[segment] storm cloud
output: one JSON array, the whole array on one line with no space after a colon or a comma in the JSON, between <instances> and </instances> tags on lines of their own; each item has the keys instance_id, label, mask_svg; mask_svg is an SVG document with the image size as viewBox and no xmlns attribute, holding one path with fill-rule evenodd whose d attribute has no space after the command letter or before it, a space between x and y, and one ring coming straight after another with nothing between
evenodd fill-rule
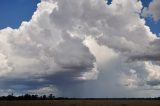
<instances>
[{"instance_id":1,"label":"storm cloud","mask_svg":"<svg viewBox=\"0 0 160 106\"><path fill-rule=\"evenodd\" d=\"M0 92L14 92L18 94L26 92L34 94L54 93L54 94L59 96L82 97L128 97L153 96L156 95L156 91L152 96L145 89L147 88L151 89L160 84L159 81L160 76L158 70L160 66L155 61L159 61L159 54L158 45L159 41L155 34L151 32L149 27L145 25L145 20L139 16L143 7L141 1L133 0L113 0L111 4L107 5L105 0L42 0L37 6L37 9L34 13L31 20L28 22L23 22L18 29L7 28L0 30L0 80Z\"/></svg>"}]
</instances>

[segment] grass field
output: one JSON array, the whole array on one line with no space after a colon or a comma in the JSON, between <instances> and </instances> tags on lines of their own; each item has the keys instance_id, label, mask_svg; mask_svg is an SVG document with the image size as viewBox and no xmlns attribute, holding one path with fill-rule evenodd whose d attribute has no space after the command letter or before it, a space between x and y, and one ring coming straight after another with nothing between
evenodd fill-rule
<instances>
[{"instance_id":1,"label":"grass field","mask_svg":"<svg viewBox=\"0 0 160 106\"><path fill-rule=\"evenodd\" d=\"M33 101L0 101L0 106L160 106L160 100L35 100Z\"/></svg>"}]
</instances>

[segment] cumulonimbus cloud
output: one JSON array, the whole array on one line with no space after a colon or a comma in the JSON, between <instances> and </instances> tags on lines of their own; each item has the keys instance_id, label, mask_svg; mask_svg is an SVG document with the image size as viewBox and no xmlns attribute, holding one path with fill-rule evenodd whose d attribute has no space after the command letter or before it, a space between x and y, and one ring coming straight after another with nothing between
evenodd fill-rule
<instances>
[{"instance_id":1,"label":"cumulonimbus cloud","mask_svg":"<svg viewBox=\"0 0 160 106\"><path fill-rule=\"evenodd\" d=\"M157 44L153 43L153 47L149 47L151 43L156 41L156 37L145 24L145 20L139 17L142 7L141 1L133 0L113 0L111 5L107 5L105 0L42 0L38 5L37 9L29 22L23 22L18 29L6 28L0 31L0 53L1 65L0 78L3 79L0 83L2 85L1 89L11 88L15 91L25 90L29 92L40 92L46 90L42 88L47 88L48 91L52 92L52 88L56 87L61 91L63 96L73 96L88 97L89 95L93 97L99 97L107 95L110 96L120 97L122 92L128 92L127 96L136 94L129 91L136 92L132 88L146 86L148 85L153 86L148 82L153 80L154 77L152 68L157 64L148 64L148 60L154 61L151 59L143 60L143 53L149 50L156 49ZM115 94L111 94L109 90L115 91ZM100 90L99 94L95 93ZM129 59L133 60L128 62ZM143 95L148 96L145 93ZM133 61L138 59L138 61Z\"/></svg>"}]
</instances>

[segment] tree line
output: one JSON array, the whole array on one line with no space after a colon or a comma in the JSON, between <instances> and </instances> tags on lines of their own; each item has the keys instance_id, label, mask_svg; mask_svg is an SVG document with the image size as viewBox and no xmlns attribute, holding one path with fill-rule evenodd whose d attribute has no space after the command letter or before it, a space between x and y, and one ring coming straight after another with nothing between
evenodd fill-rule
<instances>
[{"instance_id":1,"label":"tree line","mask_svg":"<svg viewBox=\"0 0 160 106\"><path fill-rule=\"evenodd\" d=\"M7 96L2 96L1 95L0 100L51 100L55 99L55 96L52 94L47 95L49 96L45 95L39 96L40 95L35 95L27 94L19 96L15 96L12 94L11 94Z\"/></svg>"},{"instance_id":2,"label":"tree line","mask_svg":"<svg viewBox=\"0 0 160 106\"><path fill-rule=\"evenodd\" d=\"M52 94L39 96L40 95L34 95L28 94L17 96L13 96L15 95L11 94L7 96L0 96L0 101L9 100L9 101L14 100L160 100L160 97L150 98L74 98L60 97L56 97Z\"/></svg>"}]
</instances>

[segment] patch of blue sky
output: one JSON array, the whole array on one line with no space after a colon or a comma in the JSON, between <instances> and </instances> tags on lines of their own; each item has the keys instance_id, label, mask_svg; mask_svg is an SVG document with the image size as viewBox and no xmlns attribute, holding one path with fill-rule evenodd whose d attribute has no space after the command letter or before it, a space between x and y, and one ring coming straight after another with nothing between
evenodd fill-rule
<instances>
[{"instance_id":1,"label":"patch of blue sky","mask_svg":"<svg viewBox=\"0 0 160 106\"><path fill-rule=\"evenodd\" d=\"M0 29L7 28L5 27L18 28L20 26L23 21L29 21L31 18L34 12L37 8L37 4L41 1L39 0L0 0Z\"/></svg>"}]
</instances>

